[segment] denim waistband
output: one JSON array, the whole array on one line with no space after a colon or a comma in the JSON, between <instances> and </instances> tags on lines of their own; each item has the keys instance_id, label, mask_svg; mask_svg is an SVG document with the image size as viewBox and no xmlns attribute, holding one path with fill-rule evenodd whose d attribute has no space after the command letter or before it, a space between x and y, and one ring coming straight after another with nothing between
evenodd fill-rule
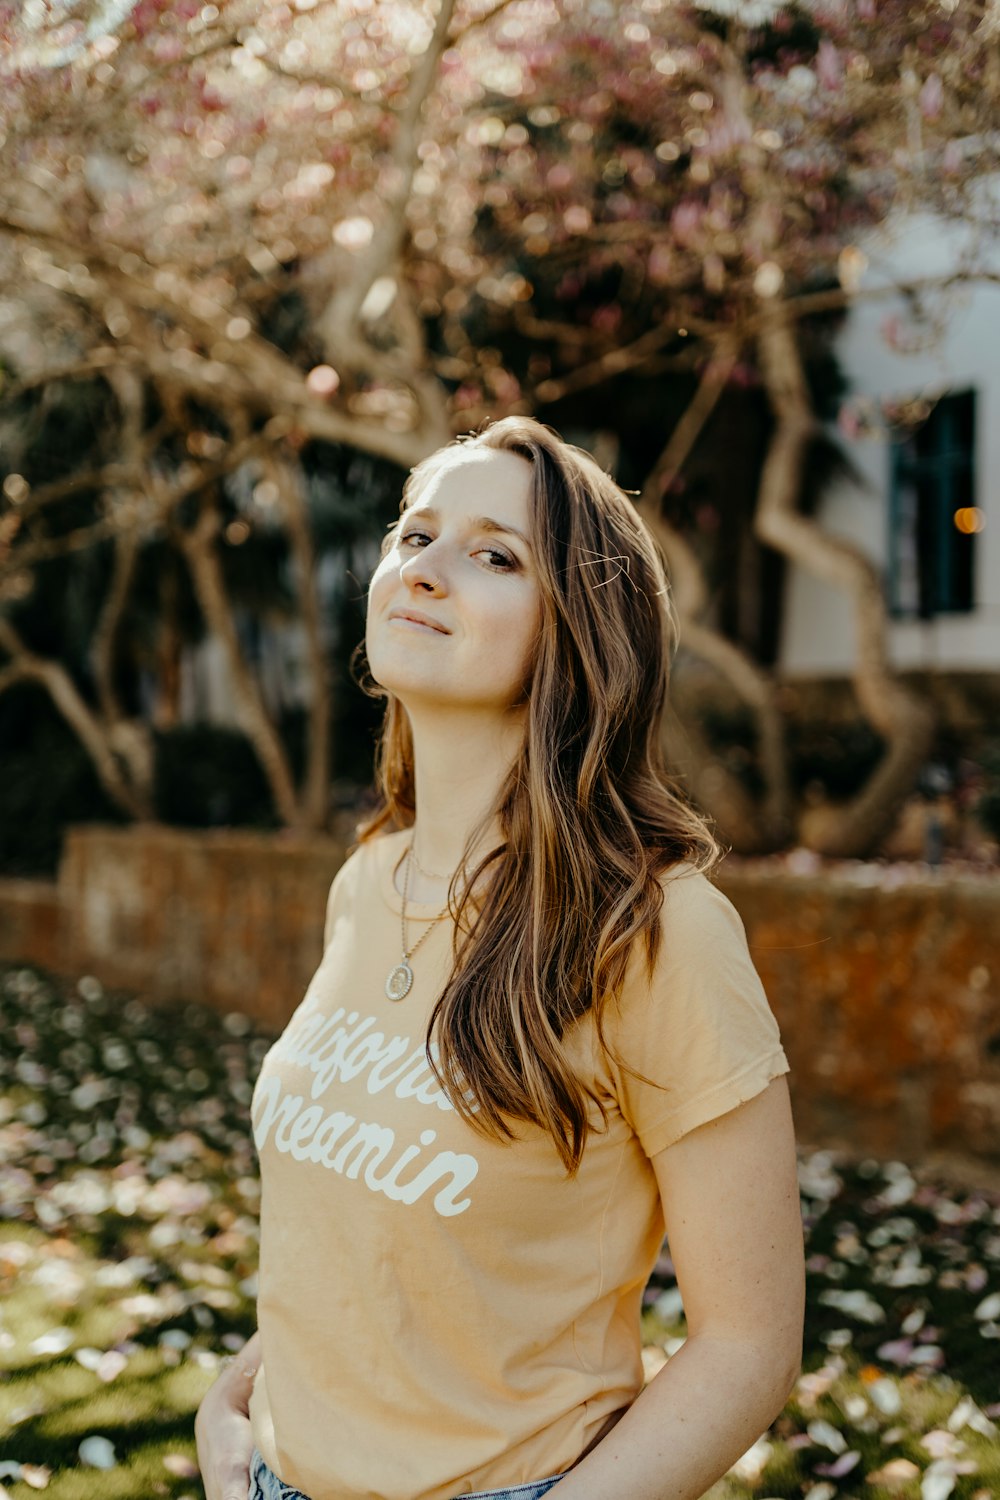
<instances>
[{"instance_id":1,"label":"denim waistband","mask_svg":"<svg viewBox=\"0 0 1000 1500\"><path fill-rule=\"evenodd\" d=\"M310 1500L302 1492L284 1483L267 1465L258 1450L254 1447L250 1468L250 1483L248 1500ZM551 1477L495 1490L477 1492L460 1496L455 1500L538 1500L565 1475L559 1474Z\"/></svg>"}]
</instances>

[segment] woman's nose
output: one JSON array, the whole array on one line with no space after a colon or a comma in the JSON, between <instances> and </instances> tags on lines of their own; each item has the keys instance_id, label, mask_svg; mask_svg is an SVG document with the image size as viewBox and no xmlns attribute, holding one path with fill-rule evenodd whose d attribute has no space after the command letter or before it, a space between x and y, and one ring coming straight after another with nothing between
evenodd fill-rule
<instances>
[{"instance_id":1,"label":"woman's nose","mask_svg":"<svg viewBox=\"0 0 1000 1500\"><path fill-rule=\"evenodd\" d=\"M415 591L443 594L447 592L442 563L438 555L429 548L423 548L413 554L402 566L400 571L402 577L409 587Z\"/></svg>"}]
</instances>

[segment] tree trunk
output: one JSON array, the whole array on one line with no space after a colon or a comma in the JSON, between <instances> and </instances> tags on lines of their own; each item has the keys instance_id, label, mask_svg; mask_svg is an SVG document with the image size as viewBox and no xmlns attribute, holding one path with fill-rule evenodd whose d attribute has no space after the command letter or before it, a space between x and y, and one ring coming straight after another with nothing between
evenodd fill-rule
<instances>
[{"instance_id":1,"label":"tree trunk","mask_svg":"<svg viewBox=\"0 0 1000 1500\"><path fill-rule=\"evenodd\" d=\"M177 726L180 716L181 665L183 644L179 622L178 580L177 569L179 565L172 547L166 552L159 576L159 599L160 611L155 644L157 680L153 717L154 726L161 731L169 731Z\"/></svg>"},{"instance_id":2,"label":"tree trunk","mask_svg":"<svg viewBox=\"0 0 1000 1500\"><path fill-rule=\"evenodd\" d=\"M143 721L130 718L123 712L115 684L116 646L121 618L127 602L138 552L138 535L135 528L118 533L114 538L115 561L109 589L101 609L91 646L91 657L99 706L109 745L128 767L128 778L140 802L152 813L154 770L154 752L149 728Z\"/></svg>"},{"instance_id":3,"label":"tree trunk","mask_svg":"<svg viewBox=\"0 0 1000 1500\"><path fill-rule=\"evenodd\" d=\"M253 746L272 791L279 816L289 828L301 829L309 824L299 804L286 751L269 716L256 680L243 658L231 609L214 544L219 527L219 517L214 507L206 507L192 530L181 533L181 544L189 566L198 602L210 631L221 641L227 657L243 719L243 727Z\"/></svg>"},{"instance_id":4,"label":"tree trunk","mask_svg":"<svg viewBox=\"0 0 1000 1500\"><path fill-rule=\"evenodd\" d=\"M786 843L793 825L783 719L777 703L775 682L746 652L701 620L708 607L708 591L698 559L690 546L663 514L662 496L686 462L724 390L739 350L724 342L710 360L696 392L647 479L637 506L659 541L668 564L682 647L717 670L751 711L756 723L760 763L766 789L762 804L757 804L739 780L714 755L704 735L687 716L683 726L669 709L663 726L668 755L685 763L685 774L697 801L717 821L721 836L741 852L780 848Z\"/></svg>"},{"instance_id":5,"label":"tree trunk","mask_svg":"<svg viewBox=\"0 0 1000 1500\"><path fill-rule=\"evenodd\" d=\"M108 514L121 516L121 529L114 534L114 563L109 587L100 612L91 645L91 657L99 706L109 742L115 753L127 764L130 782L142 804L151 810L153 797L154 761L153 744L148 725L140 719L130 719L122 709L116 686L117 645L120 625L133 582L140 538L132 504L145 469L143 436L145 393L143 382L134 370L117 366L104 374L119 404L122 420L116 444L119 459L133 478L105 491L105 508Z\"/></svg>"},{"instance_id":6,"label":"tree trunk","mask_svg":"<svg viewBox=\"0 0 1000 1500\"><path fill-rule=\"evenodd\" d=\"M308 738L305 776L302 794L302 808L309 827L318 831L325 827L329 808L331 704L330 672L322 639L315 556L305 493L305 478L300 466L270 456L265 462L265 469L278 487L290 536L296 569L300 606L306 636L311 684L308 718Z\"/></svg>"},{"instance_id":7,"label":"tree trunk","mask_svg":"<svg viewBox=\"0 0 1000 1500\"><path fill-rule=\"evenodd\" d=\"M91 760L101 784L113 802L131 817L142 820L151 816L149 800L143 788L130 785L116 754L111 731L93 712L83 699L68 673L60 663L37 656L27 648L9 622L0 617L0 643L10 654L11 660L0 672L0 693L20 682L35 681L47 690L55 706L77 736Z\"/></svg>"},{"instance_id":8,"label":"tree trunk","mask_svg":"<svg viewBox=\"0 0 1000 1500\"><path fill-rule=\"evenodd\" d=\"M825 822L812 821L808 835L809 846L825 855L854 858L871 853L891 827L901 802L908 795L931 744L934 722L930 710L897 682L887 656L887 615L879 571L855 545L827 534L816 522L797 513L805 455L816 428L794 327L779 303L765 317L758 338L761 370L777 424L761 475L755 530L760 539L818 578L853 594L858 643L853 682L862 711L886 742L886 753L864 787L847 802L839 805Z\"/></svg>"},{"instance_id":9,"label":"tree trunk","mask_svg":"<svg viewBox=\"0 0 1000 1500\"><path fill-rule=\"evenodd\" d=\"M749 792L721 761L706 737L695 715L687 714L682 721L673 703L668 703L662 726L662 743L670 765L682 779L698 807L711 818L721 842L740 853L761 851L761 836L759 808Z\"/></svg>"}]
</instances>

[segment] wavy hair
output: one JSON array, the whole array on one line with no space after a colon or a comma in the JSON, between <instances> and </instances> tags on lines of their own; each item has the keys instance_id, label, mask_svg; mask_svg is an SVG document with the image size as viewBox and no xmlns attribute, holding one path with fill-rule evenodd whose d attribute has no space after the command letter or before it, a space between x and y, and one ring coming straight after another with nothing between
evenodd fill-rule
<instances>
[{"instance_id":1,"label":"wavy hair","mask_svg":"<svg viewBox=\"0 0 1000 1500\"><path fill-rule=\"evenodd\" d=\"M707 872L723 854L706 819L691 807L665 765L660 731L677 628L659 548L627 495L591 456L531 417L509 416L454 440L414 467L404 486L399 515L414 504L430 479L462 449L508 450L531 463L530 527L544 618L529 668L527 721L524 741L493 807L467 840L466 855L448 893L455 924L453 968L428 1024L429 1058L459 1113L477 1130L495 1139L512 1139L515 1121L531 1122L549 1133L569 1173L577 1171L592 1122L587 1101L600 1105L569 1065L562 1042L566 1031L591 1010L603 1046L602 1009L620 994L632 945L642 939L651 975L661 941L662 874L682 859ZM414 823L415 813L413 749L408 717L399 699L368 679L365 690L388 700L376 760L377 811L358 829L359 843ZM461 882L469 854L496 819L503 838ZM473 922L463 922L472 889L488 874Z\"/></svg>"}]
</instances>

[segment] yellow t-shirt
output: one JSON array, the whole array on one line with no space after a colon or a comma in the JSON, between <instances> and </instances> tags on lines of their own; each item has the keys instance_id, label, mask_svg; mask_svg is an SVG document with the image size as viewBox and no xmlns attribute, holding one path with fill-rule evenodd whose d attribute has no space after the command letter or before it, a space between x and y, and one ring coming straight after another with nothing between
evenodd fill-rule
<instances>
[{"instance_id":1,"label":"yellow t-shirt","mask_svg":"<svg viewBox=\"0 0 1000 1500\"><path fill-rule=\"evenodd\" d=\"M686 1133L759 1093L788 1064L735 907L705 876L682 864L664 876L663 943L651 986L641 945L634 948L620 1005L606 1007L605 1031L615 1050L663 1088L640 1082L599 1052L591 1016L580 1020L566 1039L576 1067L588 1072L609 1113L606 1131L590 1134L579 1174L568 1178L550 1138L534 1126L518 1125L516 1142L501 1144L478 1135L450 1106L423 1056L426 1025L451 960L452 919L440 920L413 957L414 985L401 1003L386 999L384 982L401 953L400 901L392 876L410 835L402 831L365 844L344 863L330 891L324 956L301 1004L263 1062L251 1105L262 1180L258 1313L262 1358L250 1405L254 1442L273 1471L314 1500L434 1500L538 1480L569 1468L610 1415L631 1403L643 1385L638 1322L642 1293L661 1245L665 1227L650 1158ZM408 903L410 947L439 908Z\"/></svg>"}]
</instances>

